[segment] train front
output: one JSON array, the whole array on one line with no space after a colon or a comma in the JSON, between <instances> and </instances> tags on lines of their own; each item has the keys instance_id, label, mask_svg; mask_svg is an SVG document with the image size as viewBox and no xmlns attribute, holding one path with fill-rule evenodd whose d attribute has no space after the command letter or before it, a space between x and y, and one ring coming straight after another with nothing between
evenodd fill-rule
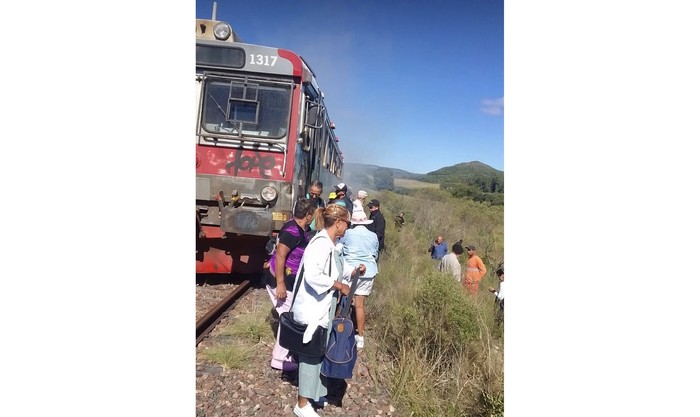
<instances>
[{"instance_id":1,"label":"train front","mask_svg":"<svg viewBox=\"0 0 700 417\"><path fill-rule=\"evenodd\" d=\"M266 257L264 247L272 232L279 229L290 216L296 192L293 188L294 178L294 156L303 98L300 92L301 62L297 56L279 49L241 43L227 23L197 19L196 68L197 102L196 153L197 273L260 272Z\"/></svg>"}]
</instances>

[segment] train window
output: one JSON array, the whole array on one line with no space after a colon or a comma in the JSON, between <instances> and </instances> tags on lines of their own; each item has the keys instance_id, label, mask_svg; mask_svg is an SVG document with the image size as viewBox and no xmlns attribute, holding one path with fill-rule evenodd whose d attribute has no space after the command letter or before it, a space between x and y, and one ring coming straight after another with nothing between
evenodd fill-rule
<instances>
[{"instance_id":1,"label":"train window","mask_svg":"<svg viewBox=\"0 0 700 417\"><path fill-rule=\"evenodd\" d=\"M245 51L240 48L233 48L229 46L221 47L222 46L202 45L196 45L196 63L198 67L203 65L236 68L243 68L245 64Z\"/></svg>"},{"instance_id":2,"label":"train window","mask_svg":"<svg viewBox=\"0 0 700 417\"><path fill-rule=\"evenodd\" d=\"M210 78L205 78L203 93L204 95L201 125L205 132L227 135L233 135L238 137L247 136L270 138L282 138L286 136L288 128L291 109L291 84L261 81L251 82L241 79Z\"/></svg>"},{"instance_id":3,"label":"train window","mask_svg":"<svg viewBox=\"0 0 700 417\"><path fill-rule=\"evenodd\" d=\"M257 124L259 106L257 102L244 100L230 99L229 102L229 109L227 122L233 123L237 122Z\"/></svg>"}]
</instances>

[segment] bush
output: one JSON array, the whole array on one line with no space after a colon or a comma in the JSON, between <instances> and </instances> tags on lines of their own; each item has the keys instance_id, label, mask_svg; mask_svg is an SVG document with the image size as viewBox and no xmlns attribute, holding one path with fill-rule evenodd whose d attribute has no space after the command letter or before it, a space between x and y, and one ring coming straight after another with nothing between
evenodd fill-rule
<instances>
[{"instance_id":1,"label":"bush","mask_svg":"<svg viewBox=\"0 0 700 417\"><path fill-rule=\"evenodd\" d=\"M494 327L492 298L484 287L497 284L493 272L498 264L503 262L503 207L454 198L446 190L426 189L408 196L383 190L377 198L381 201L384 218L391 219L400 212L404 212L407 223L400 229L387 220L386 249L380 256L380 271L366 306L368 334L378 342L368 352L378 362L374 365L385 370L377 375L390 390L402 415L425 416L460 416L493 417L503 415L503 358L502 339L497 348L491 336L499 333ZM442 234L449 245L462 238L466 244L476 244L489 272L482 282L479 299L470 298L451 276L438 271L427 253L427 247L437 234ZM463 256L460 261L463 266L466 260Z\"/></svg>"},{"instance_id":2,"label":"bush","mask_svg":"<svg viewBox=\"0 0 700 417\"><path fill-rule=\"evenodd\" d=\"M428 351L428 357L434 359L448 351L459 353L467 343L476 339L478 335L478 328L476 308L468 299L460 284L455 281L451 276L435 271L430 271L421 281L420 287L415 300L415 304L418 316L423 318L423 323L430 323L421 327L424 333L421 337Z\"/></svg>"}]
</instances>

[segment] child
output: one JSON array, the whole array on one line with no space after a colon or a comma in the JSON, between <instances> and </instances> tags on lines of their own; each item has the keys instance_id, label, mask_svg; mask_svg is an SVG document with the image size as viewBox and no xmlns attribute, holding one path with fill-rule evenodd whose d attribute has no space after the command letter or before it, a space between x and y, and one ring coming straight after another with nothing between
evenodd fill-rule
<instances>
[{"instance_id":1,"label":"child","mask_svg":"<svg viewBox=\"0 0 700 417\"><path fill-rule=\"evenodd\" d=\"M499 302L499 307L496 318L496 323L499 324L503 323L504 317L504 273L503 269L499 268L496 273L500 281L499 287L498 291L491 287L489 289L496 297L494 302Z\"/></svg>"}]
</instances>

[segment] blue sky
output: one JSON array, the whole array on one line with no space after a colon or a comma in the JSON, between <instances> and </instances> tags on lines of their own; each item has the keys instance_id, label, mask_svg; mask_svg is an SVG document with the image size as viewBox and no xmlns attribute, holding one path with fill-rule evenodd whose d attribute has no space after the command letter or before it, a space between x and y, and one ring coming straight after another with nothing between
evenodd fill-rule
<instances>
[{"instance_id":1,"label":"blue sky","mask_svg":"<svg viewBox=\"0 0 700 417\"><path fill-rule=\"evenodd\" d=\"M228 21L244 42L290 49L304 57L316 73L347 162L372 164L422 173L463 162L480 161L500 170L504 170L504 120L503 116L504 72L503 1L443 0L428 1L259 0L252 2L224 1L217 1L217 20ZM212 18L213 0L196 0L196 18Z\"/></svg>"}]
</instances>

